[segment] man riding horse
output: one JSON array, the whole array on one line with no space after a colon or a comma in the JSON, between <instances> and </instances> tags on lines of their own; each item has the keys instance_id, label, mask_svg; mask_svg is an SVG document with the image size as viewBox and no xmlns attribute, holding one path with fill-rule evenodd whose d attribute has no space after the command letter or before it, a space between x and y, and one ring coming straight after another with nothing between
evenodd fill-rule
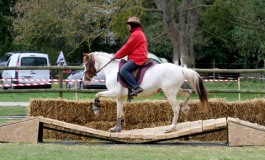
<instances>
[{"instance_id":1,"label":"man riding horse","mask_svg":"<svg viewBox=\"0 0 265 160\"><path fill-rule=\"evenodd\" d=\"M125 80L133 90L130 94L130 96L138 96L136 95L144 90L140 87L131 73L132 71L140 66L144 65L145 63L148 59L148 48L147 41L145 35L142 30L142 25L140 22L140 18L136 17L130 17L126 23L127 23L128 29L130 33L130 36L127 42L123 45L121 49L118 50L115 54L112 59L120 59L126 56L128 56L128 61L122 67L120 71L120 73Z\"/></svg>"}]
</instances>

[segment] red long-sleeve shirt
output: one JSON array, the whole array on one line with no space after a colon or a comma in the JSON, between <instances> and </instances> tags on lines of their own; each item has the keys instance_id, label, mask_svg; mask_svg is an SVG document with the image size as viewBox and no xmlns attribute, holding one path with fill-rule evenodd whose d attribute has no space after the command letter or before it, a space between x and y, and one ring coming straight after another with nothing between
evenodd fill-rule
<instances>
[{"instance_id":1,"label":"red long-sleeve shirt","mask_svg":"<svg viewBox=\"0 0 265 160\"><path fill-rule=\"evenodd\" d=\"M148 57L148 47L146 38L141 28L136 28L131 31L131 34L127 42L123 45L121 49L118 50L114 56L115 56L116 59L124 58L122 57L128 56L128 60L132 60L133 61L138 65L142 65L147 61Z\"/></svg>"}]
</instances>

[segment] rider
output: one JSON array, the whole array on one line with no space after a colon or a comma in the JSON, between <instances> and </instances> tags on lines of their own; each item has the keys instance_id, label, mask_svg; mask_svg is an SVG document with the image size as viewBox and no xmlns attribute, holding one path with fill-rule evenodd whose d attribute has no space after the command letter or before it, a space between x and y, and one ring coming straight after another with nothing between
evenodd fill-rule
<instances>
[{"instance_id":1,"label":"rider","mask_svg":"<svg viewBox=\"0 0 265 160\"><path fill-rule=\"evenodd\" d=\"M132 88L133 90L130 94L130 96L135 96L139 93L143 91L143 89L138 85L136 81L133 77L131 73L131 71L144 64L148 59L148 48L147 41L145 35L142 30L142 25L140 22L140 18L136 17L130 17L126 23L127 23L128 29L130 33L130 36L126 43L122 46L122 48L117 51L114 56L113 59L119 59L128 56L128 61L123 66L120 71L120 73L126 81Z\"/></svg>"}]
</instances>

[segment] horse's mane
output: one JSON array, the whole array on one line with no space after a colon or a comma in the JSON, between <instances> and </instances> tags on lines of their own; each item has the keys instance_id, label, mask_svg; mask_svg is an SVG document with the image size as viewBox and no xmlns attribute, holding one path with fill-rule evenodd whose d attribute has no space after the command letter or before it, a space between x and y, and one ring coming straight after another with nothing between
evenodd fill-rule
<instances>
[{"instance_id":1,"label":"horse's mane","mask_svg":"<svg viewBox=\"0 0 265 160\"><path fill-rule=\"evenodd\" d=\"M100 59L104 59L108 60L112 58L113 56L114 55L106 52L99 51L94 52L90 53L96 56L100 57Z\"/></svg>"},{"instance_id":2,"label":"horse's mane","mask_svg":"<svg viewBox=\"0 0 265 160\"><path fill-rule=\"evenodd\" d=\"M102 55L110 57L114 56L113 55L113 54L105 52L99 51L95 51L97 52L93 52L90 54L95 54Z\"/></svg>"}]
</instances>

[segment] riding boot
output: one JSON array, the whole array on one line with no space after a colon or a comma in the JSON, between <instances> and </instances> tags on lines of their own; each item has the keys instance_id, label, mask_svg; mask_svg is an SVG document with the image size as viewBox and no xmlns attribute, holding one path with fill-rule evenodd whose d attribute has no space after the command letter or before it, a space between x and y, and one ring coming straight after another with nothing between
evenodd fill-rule
<instances>
[{"instance_id":1,"label":"riding boot","mask_svg":"<svg viewBox=\"0 0 265 160\"><path fill-rule=\"evenodd\" d=\"M138 96L136 95L144 90L139 86L138 88L137 86L137 88L133 90L134 91L130 93L130 96Z\"/></svg>"},{"instance_id":2,"label":"riding boot","mask_svg":"<svg viewBox=\"0 0 265 160\"><path fill-rule=\"evenodd\" d=\"M130 103L133 98L134 97L129 94L132 92L132 88L130 86L128 89L127 102L129 102Z\"/></svg>"}]
</instances>

